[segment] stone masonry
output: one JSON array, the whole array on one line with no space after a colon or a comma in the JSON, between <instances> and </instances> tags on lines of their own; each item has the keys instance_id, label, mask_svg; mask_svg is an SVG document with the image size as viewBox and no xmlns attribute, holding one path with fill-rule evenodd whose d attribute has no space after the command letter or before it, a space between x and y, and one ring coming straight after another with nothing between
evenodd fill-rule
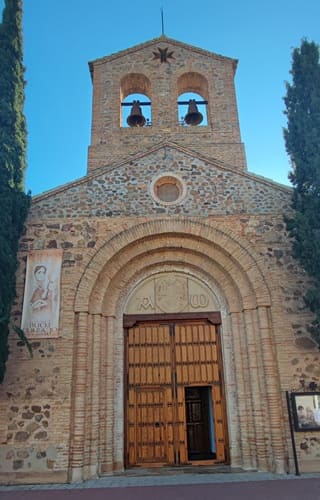
<instances>
[{"instance_id":1,"label":"stone masonry","mask_svg":"<svg viewBox=\"0 0 320 500\"><path fill-rule=\"evenodd\" d=\"M309 281L292 257L284 216L290 214L291 189L247 172L238 124L233 81L236 61L162 37L152 41L91 63L94 89L92 132L87 177L34 197L25 233L21 238L17 279L17 299L12 311L13 321L20 326L28 252L49 249L63 249L59 338L32 338L33 359L15 335L10 336L10 355L6 378L0 389L0 478L3 483L62 482L75 481L123 470L125 439L124 351L123 316L136 288L154 276L178 273L202 284L213 293L221 315L221 338L231 467L278 472L293 471L293 459L289 430L285 390L299 390L311 382L320 383L320 354L306 330L312 318L301 297ZM120 99L142 90L152 100L152 127L119 128ZM176 102L179 94L187 90L196 91L208 100L208 125L204 127L178 127L176 120ZM313 432L295 433L301 470L318 470L320 462L320 441ZM178 185L180 194L176 202L161 200L154 189L162 175ZM169 48L174 58L162 63L153 55L160 49Z\"/></svg>"},{"instance_id":2,"label":"stone masonry","mask_svg":"<svg viewBox=\"0 0 320 500\"><path fill-rule=\"evenodd\" d=\"M244 151L240 136L233 78L238 61L194 48L191 56L190 47L180 42L164 37L160 38L90 63L94 91L93 96L93 114L91 144L89 149L88 172L92 170L149 149L162 142L169 140L211 158L215 158L237 169L244 170L246 166ZM152 104L152 126L143 128L129 128L119 127L121 120L121 99L132 92L140 92L148 97ZM188 90L199 94L208 101L208 125L203 127L193 127L187 128L179 126L178 121L177 101L180 94ZM160 49L172 51L173 55L168 63L159 64L159 60L153 55Z\"/></svg>"}]
</instances>

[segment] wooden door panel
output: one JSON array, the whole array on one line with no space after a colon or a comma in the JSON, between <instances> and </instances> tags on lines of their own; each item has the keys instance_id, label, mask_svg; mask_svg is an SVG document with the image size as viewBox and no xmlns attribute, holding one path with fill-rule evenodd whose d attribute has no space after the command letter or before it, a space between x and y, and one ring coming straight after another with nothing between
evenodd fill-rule
<instances>
[{"instance_id":1,"label":"wooden door panel","mask_svg":"<svg viewBox=\"0 0 320 500\"><path fill-rule=\"evenodd\" d=\"M136 391L136 397L137 401L136 406L136 424L137 428L136 437L136 459L137 463L166 462L166 433L165 408L165 396L164 391L158 388L142 389Z\"/></svg>"},{"instance_id":2,"label":"wooden door panel","mask_svg":"<svg viewBox=\"0 0 320 500\"><path fill-rule=\"evenodd\" d=\"M216 334L214 325L195 324L190 325L179 324L175 326L175 358L177 378L177 383L186 385L197 384L208 384L213 382L219 380L219 371L217 353Z\"/></svg>"},{"instance_id":3,"label":"wooden door panel","mask_svg":"<svg viewBox=\"0 0 320 500\"><path fill-rule=\"evenodd\" d=\"M127 343L128 398L127 403L127 459L128 465L188 463L188 449L198 448L198 452L210 455L210 435L212 412L208 406L213 406L214 424L216 447L216 461L225 461L225 417L222 397L219 364L219 353L215 326L201 321L196 322L180 322L176 324L142 323L128 330ZM186 403L185 391L188 386L198 386L209 393L209 387L212 387L212 398L208 396L197 403ZM193 417L197 414L196 404L203 420L196 421Z\"/></svg>"},{"instance_id":4,"label":"wooden door panel","mask_svg":"<svg viewBox=\"0 0 320 500\"><path fill-rule=\"evenodd\" d=\"M171 341L168 325L163 326L154 324L143 324L128 330L127 345L128 400L127 407L127 459L128 465L139 465L157 463L167 463L170 458L170 451L168 445L168 435L172 426L172 419L168 405L172 405L171 378Z\"/></svg>"},{"instance_id":5,"label":"wooden door panel","mask_svg":"<svg viewBox=\"0 0 320 500\"><path fill-rule=\"evenodd\" d=\"M216 461L225 461L225 424L222 401L220 373L216 330L214 325L194 323L196 324L179 324L175 325L175 359L177 379L177 384L182 387L195 385L212 386L212 402L214 419L216 454ZM208 427L209 423L205 426L203 422L185 422L188 436L188 448L193 449L197 446L200 454L200 449L204 449L204 455L209 442ZM186 408L187 413L191 408Z\"/></svg>"},{"instance_id":6,"label":"wooden door panel","mask_svg":"<svg viewBox=\"0 0 320 500\"><path fill-rule=\"evenodd\" d=\"M167 325L163 326L149 325L143 325L129 329L128 336L127 358L128 360L128 385L146 385L171 384L171 343L169 329Z\"/></svg>"},{"instance_id":7,"label":"wooden door panel","mask_svg":"<svg viewBox=\"0 0 320 500\"><path fill-rule=\"evenodd\" d=\"M224 418L223 403L221 399L221 389L219 385L215 385L212 390L214 411L215 417L215 428L216 450L216 459L221 462L225 461L225 423Z\"/></svg>"},{"instance_id":8,"label":"wooden door panel","mask_svg":"<svg viewBox=\"0 0 320 500\"><path fill-rule=\"evenodd\" d=\"M172 431L168 433L168 429L173 426L167 421L171 413L166 411L168 402L169 392L158 387L151 388L137 388L129 391L129 398L127 408L127 431L128 465L137 465L157 463L167 463L169 458L168 451L168 440Z\"/></svg>"},{"instance_id":9,"label":"wooden door panel","mask_svg":"<svg viewBox=\"0 0 320 500\"><path fill-rule=\"evenodd\" d=\"M176 410L175 433L176 438L175 442L176 450L177 451L176 456L177 463L183 464L188 462L187 449L187 445L186 424L185 405L184 390L184 386L177 386L176 393L177 400L176 401Z\"/></svg>"}]
</instances>

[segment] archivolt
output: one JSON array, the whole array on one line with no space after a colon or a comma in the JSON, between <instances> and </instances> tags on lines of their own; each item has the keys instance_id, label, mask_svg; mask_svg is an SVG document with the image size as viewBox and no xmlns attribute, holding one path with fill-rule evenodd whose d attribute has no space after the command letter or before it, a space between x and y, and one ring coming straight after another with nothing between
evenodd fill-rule
<instances>
[{"instance_id":1,"label":"archivolt","mask_svg":"<svg viewBox=\"0 0 320 500\"><path fill-rule=\"evenodd\" d=\"M260 305L270 306L270 295L262 269L263 265L259 258L252 252L247 241L242 241L236 236L213 226L195 220L175 219L170 218L150 221L136 225L112 237L103 244L89 262L79 282L75 302L75 311L85 311L114 314L118 298L127 293L137 281L171 263L172 268L182 265L196 275L207 273L207 282L214 280L223 291L230 309L254 308Z\"/></svg>"}]
</instances>

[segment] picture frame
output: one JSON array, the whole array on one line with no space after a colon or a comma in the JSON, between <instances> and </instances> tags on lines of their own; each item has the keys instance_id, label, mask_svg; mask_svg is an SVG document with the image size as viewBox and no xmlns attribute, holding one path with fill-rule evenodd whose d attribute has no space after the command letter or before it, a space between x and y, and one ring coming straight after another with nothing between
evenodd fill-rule
<instances>
[{"instance_id":1,"label":"picture frame","mask_svg":"<svg viewBox=\"0 0 320 500\"><path fill-rule=\"evenodd\" d=\"M299 432L320 431L320 392L315 391L311 392L295 392L291 393L291 403L293 414L294 423L295 431Z\"/></svg>"}]
</instances>

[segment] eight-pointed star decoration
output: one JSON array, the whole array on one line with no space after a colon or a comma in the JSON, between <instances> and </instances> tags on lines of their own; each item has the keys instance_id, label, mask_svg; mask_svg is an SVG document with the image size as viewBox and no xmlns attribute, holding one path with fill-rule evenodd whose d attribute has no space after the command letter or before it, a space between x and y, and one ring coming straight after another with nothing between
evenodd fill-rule
<instances>
[{"instance_id":1,"label":"eight-pointed star decoration","mask_svg":"<svg viewBox=\"0 0 320 500\"><path fill-rule=\"evenodd\" d=\"M158 52L153 52L154 58L153 56L154 61L155 59L159 59L160 61L160 63L168 62L169 63L168 59L174 59L173 55L173 51L168 52L168 47L163 49L158 47L158 49L157 47Z\"/></svg>"}]
</instances>

